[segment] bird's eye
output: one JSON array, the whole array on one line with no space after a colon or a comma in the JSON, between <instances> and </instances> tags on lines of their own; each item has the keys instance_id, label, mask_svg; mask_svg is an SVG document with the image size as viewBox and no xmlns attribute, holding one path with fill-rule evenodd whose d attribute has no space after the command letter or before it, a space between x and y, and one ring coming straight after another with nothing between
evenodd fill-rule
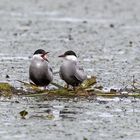
<instances>
[{"instance_id":1,"label":"bird's eye","mask_svg":"<svg viewBox=\"0 0 140 140\"><path fill-rule=\"evenodd\" d=\"M41 54L42 59L44 56L44 54Z\"/></svg>"}]
</instances>

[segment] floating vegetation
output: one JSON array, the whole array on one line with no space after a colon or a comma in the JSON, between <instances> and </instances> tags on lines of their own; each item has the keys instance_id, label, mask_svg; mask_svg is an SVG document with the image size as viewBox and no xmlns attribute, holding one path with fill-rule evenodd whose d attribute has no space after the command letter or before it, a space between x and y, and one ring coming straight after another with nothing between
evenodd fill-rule
<instances>
[{"instance_id":1,"label":"floating vegetation","mask_svg":"<svg viewBox=\"0 0 140 140\"><path fill-rule=\"evenodd\" d=\"M9 97L11 97L13 95L14 89L9 83L0 83L0 96Z\"/></svg>"},{"instance_id":2,"label":"floating vegetation","mask_svg":"<svg viewBox=\"0 0 140 140\"><path fill-rule=\"evenodd\" d=\"M19 113L22 119L26 119L25 118L28 114L29 113L25 110L21 111Z\"/></svg>"},{"instance_id":3,"label":"floating vegetation","mask_svg":"<svg viewBox=\"0 0 140 140\"><path fill-rule=\"evenodd\" d=\"M103 90L98 88L95 86L96 82L96 77L92 76L92 77L86 80L79 86L74 90L72 89L68 89L56 83L50 83L53 85L58 88L47 90L43 89L43 90L36 86L22 81L18 81L22 83L23 83L26 90L18 90L11 86L10 84L6 83L0 83L0 95L6 97L10 97L13 95L17 94L18 96L35 97L42 97L45 99L49 99L66 98L72 98L77 97L82 98L87 98L101 96L109 98L118 97L122 98L123 97L131 97L140 98L140 89L136 88L136 87L131 89L119 90L109 89L111 90L107 92Z\"/></svg>"}]
</instances>

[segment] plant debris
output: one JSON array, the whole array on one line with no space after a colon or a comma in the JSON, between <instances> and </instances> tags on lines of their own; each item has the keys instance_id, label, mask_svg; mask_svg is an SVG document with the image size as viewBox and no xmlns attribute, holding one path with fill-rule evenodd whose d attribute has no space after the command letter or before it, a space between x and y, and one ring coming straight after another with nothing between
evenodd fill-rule
<instances>
[{"instance_id":1,"label":"plant debris","mask_svg":"<svg viewBox=\"0 0 140 140\"><path fill-rule=\"evenodd\" d=\"M29 113L25 110L21 111L19 113L22 119L26 119L25 118L28 114Z\"/></svg>"},{"instance_id":2,"label":"plant debris","mask_svg":"<svg viewBox=\"0 0 140 140\"><path fill-rule=\"evenodd\" d=\"M110 89L110 91L104 91L101 87L101 89L95 86L96 82L96 77L92 76L92 77L86 80L79 86L74 90L72 89L68 89L56 83L50 83L56 87L55 89L51 89L49 90L43 89L43 90L36 86L22 81L17 80L22 83L26 89L18 90L11 86L10 84L6 83L0 83L0 95L6 97L10 97L13 95L17 94L18 96L35 97L43 97L43 99L48 99L67 98L76 98L74 97L83 98L87 98L101 96L109 98L118 97L122 98L123 97L131 97L140 98L140 89L136 88L133 83L133 88L128 90L128 89L124 91L122 90Z\"/></svg>"}]
</instances>

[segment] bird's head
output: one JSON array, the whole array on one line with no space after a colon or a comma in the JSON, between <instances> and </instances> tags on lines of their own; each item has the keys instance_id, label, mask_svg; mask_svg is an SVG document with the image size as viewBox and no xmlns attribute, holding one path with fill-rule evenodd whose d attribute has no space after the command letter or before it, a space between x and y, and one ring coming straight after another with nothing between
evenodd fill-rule
<instances>
[{"instance_id":1,"label":"bird's head","mask_svg":"<svg viewBox=\"0 0 140 140\"><path fill-rule=\"evenodd\" d=\"M33 58L38 58L39 59L48 61L48 53L50 52L46 52L46 51L42 49L39 49L35 51L33 55Z\"/></svg>"},{"instance_id":2,"label":"bird's head","mask_svg":"<svg viewBox=\"0 0 140 140\"><path fill-rule=\"evenodd\" d=\"M75 52L71 50L67 51L63 54L58 56L61 57L67 60L77 61L77 56Z\"/></svg>"}]
</instances>

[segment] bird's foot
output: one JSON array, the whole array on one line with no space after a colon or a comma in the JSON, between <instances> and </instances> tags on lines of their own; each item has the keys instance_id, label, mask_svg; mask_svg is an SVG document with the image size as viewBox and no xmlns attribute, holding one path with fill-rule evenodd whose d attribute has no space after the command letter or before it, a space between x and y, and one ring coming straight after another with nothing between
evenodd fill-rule
<instances>
[{"instance_id":1,"label":"bird's foot","mask_svg":"<svg viewBox=\"0 0 140 140\"><path fill-rule=\"evenodd\" d=\"M43 90L49 90L49 89L46 85L45 87L44 85Z\"/></svg>"},{"instance_id":2,"label":"bird's foot","mask_svg":"<svg viewBox=\"0 0 140 140\"><path fill-rule=\"evenodd\" d=\"M63 87L66 88L67 90L71 90L70 85L67 84Z\"/></svg>"}]
</instances>

